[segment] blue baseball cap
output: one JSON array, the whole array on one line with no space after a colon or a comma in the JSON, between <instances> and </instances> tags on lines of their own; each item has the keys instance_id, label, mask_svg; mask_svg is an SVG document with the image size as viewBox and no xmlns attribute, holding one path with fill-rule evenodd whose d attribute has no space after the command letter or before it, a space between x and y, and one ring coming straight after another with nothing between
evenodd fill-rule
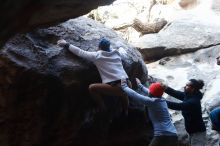
<instances>
[{"instance_id":1,"label":"blue baseball cap","mask_svg":"<svg viewBox=\"0 0 220 146\"><path fill-rule=\"evenodd\" d=\"M110 51L110 41L104 38L100 40L102 41L99 42L99 48L104 51Z\"/></svg>"}]
</instances>

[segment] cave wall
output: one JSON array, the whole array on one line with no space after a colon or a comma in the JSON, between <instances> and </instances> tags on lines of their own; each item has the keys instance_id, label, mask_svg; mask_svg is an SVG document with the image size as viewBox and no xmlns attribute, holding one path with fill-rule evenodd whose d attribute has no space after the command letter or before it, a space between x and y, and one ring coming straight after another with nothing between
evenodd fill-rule
<instances>
[{"instance_id":1,"label":"cave wall","mask_svg":"<svg viewBox=\"0 0 220 146\"><path fill-rule=\"evenodd\" d=\"M1 30L0 35L0 47L11 37L18 32L28 32L34 28L43 27L47 27L62 22L71 18L75 18L86 14L93 9L97 8L99 6L111 4L114 0L85 0L87 1L76 0L22 0L16 1L12 0L1 0L0 11L1 18L0 25Z\"/></svg>"}]
</instances>

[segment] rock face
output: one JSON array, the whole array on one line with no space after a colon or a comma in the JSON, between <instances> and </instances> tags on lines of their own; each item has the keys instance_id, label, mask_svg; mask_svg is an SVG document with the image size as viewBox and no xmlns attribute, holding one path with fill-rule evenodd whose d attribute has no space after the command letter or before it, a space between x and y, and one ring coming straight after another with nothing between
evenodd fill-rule
<instances>
[{"instance_id":1,"label":"rock face","mask_svg":"<svg viewBox=\"0 0 220 146\"><path fill-rule=\"evenodd\" d=\"M143 35L145 36L140 37L137 41L133 43L137 48L141 48L139 50L142 54L144 58L145 61L156 60L166 56L177 55L184 53L194 52L200 49L208 48L212 46L216 46L220 45L220 39L219 41L220 32L218 28L219 28L220 24L216 23L215 24L214 18L207 22L207 18L205 18L201 19L195 16L187 15L183 15L182 18L175 20L163 28L159 33L155 34Z\"/></svg>"},{"instance_id":2,"label":"rock face","mask_svg":"<svg viewBox=\"0 0 220 146\"><path fill-rule=\"evenodd\" d=\"M63 38L85 50L92 51L97 50L98 43L101 37L105 37L111 40L113 49L119 44L125 48L119 51L122 57L124 67L132 81L135 77L139 77L142 81L146 81L147 74L147 70L139 52L132 47L128 45L111 30L87 18L81 17L59 25L45 29L38 29L26 34L19 34L9 40L1 51L0 56L0 128L0 145L9 146L64 146L109 145L121 146L126 145L132 146L141 145L140 140L144 144L148 143L151 135L152 128L144 126L147 119L143 116L144 112L137 109L129 109L129 116L121 119L120 112L113 110L118 108L116 97L108 97L110 110L105 114L93 112L94 104L88 92L88 85L95 82L100 82L100 78L97 69L92 63L78 57L63 49L56 46L57 39ZM135 115L135 118L131 117Z\"/></svg>"},{"instance_id":3,"label":"rock face","mask_svg":"<svg viewBox=\"0 0 220 146\"><path fill-rule=\"evenodd\" d=\"M219 0L172 0L168 1L164 0L147 0L149 1L143 0L116 0L112 5L101 7L97 9L92 11L88 16L100 22L113 29L131 44L135 42L140 39L141 33L135 30L132 25L135 19L139 20L144 24L150 25L150 24L155 22L155 20L161 19L165 19L168 23L175 21L173 20L184 18L183 14L198 15L195 17L201 17L205 20L203 21L208 23L212 22L217 23L218 17L212 20L210 18L209 14L213 15L214 14L219 15ZM157 31L146 31L149 33L154 33L159 31L161 29L157 29ZM176 28L181 30L183 28ZM186 24L186 28L187 26L189 24ZM192 28L188 29L192 30ZM190 31L190 33L194 33L192 32ZM162 28L164 27L159 27Z\"/></svg>"},{"instance_id":4,"label":"rock face","mask_svg":"<svg viewBox=\"0 0 220 146\"><path fill-rule=\"evenodd\" d=\"M81 16L98 7L99 6L103 5L107 5L113 2L113 0L95 0L97 1L89 0L85 1L77 0L61 0L63 1L55 0L52 1L48 0L37 0L39 1L31 0L22 0L18 1L10 0L4 0L2 1L1 2L0 8L1 18L0 27L2 31L1 30L0 37L0 46L2 46L7 39L13 35L18 32L25 31L29 31L34 28L42 26L48 26L67 20L71 18L75 18L79 16Z\"/></svg>"}]
</instances>

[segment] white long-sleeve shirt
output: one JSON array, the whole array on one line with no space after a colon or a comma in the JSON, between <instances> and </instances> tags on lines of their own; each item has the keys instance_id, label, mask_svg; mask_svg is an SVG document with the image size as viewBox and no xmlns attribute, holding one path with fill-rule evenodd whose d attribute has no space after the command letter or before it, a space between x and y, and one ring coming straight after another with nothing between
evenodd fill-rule
<instances>
[{"instance_id":1,"label":"white long-sleeve shirt","mask_svg":"<svg viewBox=\"0 0 220 146\"><path fill-rule=\"evenodd\" d=\"M127 85L123 84L122 83L122 87L123 89L129 97L147 106L148 108L148 113L153 125L154 131L154 136L171 135L176 135L177 132L175 127L172 122L171 119L168 109L167 104L164 98L151 98L147 96L143 95L140 94L129 88ZM146 94L148 94L148 89L146 88L141 84L139 84L138 87Z\"/></svg>"},{"instance_id":2,"label":"white long-sleeve shirt","mask_svg":"<svg viewBox=\"0 0 220 146\"><path fill-rule=\"evenodd\" d=\"M78 56L93 62L96 66L98 70L101 77L103 83L106 83L114 81L123 79L128 78L128 76L123 67L120 55L118 51L117 50L113 50L110 52L100 50L96 52L91 52L85 51L73 45L70 45L69 48L70 51L74 54Z\"/></svg>"}]
</instances>

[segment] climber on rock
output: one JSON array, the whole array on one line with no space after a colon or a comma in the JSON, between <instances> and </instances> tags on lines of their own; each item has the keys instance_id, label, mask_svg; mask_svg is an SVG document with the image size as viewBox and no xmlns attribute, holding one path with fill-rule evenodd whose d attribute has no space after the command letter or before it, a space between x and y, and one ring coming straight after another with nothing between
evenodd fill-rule
<instances>
[{"instance_id":1,"label":"climber on rock","mask_svg":"<svg viewBox=\"0 0 220 146\"><path fill-rule=\"evenodd\" d=\"M128 113L128 108L129 102L128 98L124 93L120 87L121 87L121 79L128 79L128 76L123 67L122 62L120 55L120 54L117 50L113 49L110 48L110 41L104 38L99 42L99 47L98 45L99 50L97 52L93 52L85 51L76 46L73 45L62 39L57 42L58 46L63 47L67 49L74 54L78 56L93 62L96 66L98 70L102 80L102 83L94 83L89 86L89 90L92 97L98 106L101 111L105 111L106 107L103 99L101 98L104 96L116 96L120 97L122 105L123 112L127 115Z\"/></svg>"}]
</instances>

